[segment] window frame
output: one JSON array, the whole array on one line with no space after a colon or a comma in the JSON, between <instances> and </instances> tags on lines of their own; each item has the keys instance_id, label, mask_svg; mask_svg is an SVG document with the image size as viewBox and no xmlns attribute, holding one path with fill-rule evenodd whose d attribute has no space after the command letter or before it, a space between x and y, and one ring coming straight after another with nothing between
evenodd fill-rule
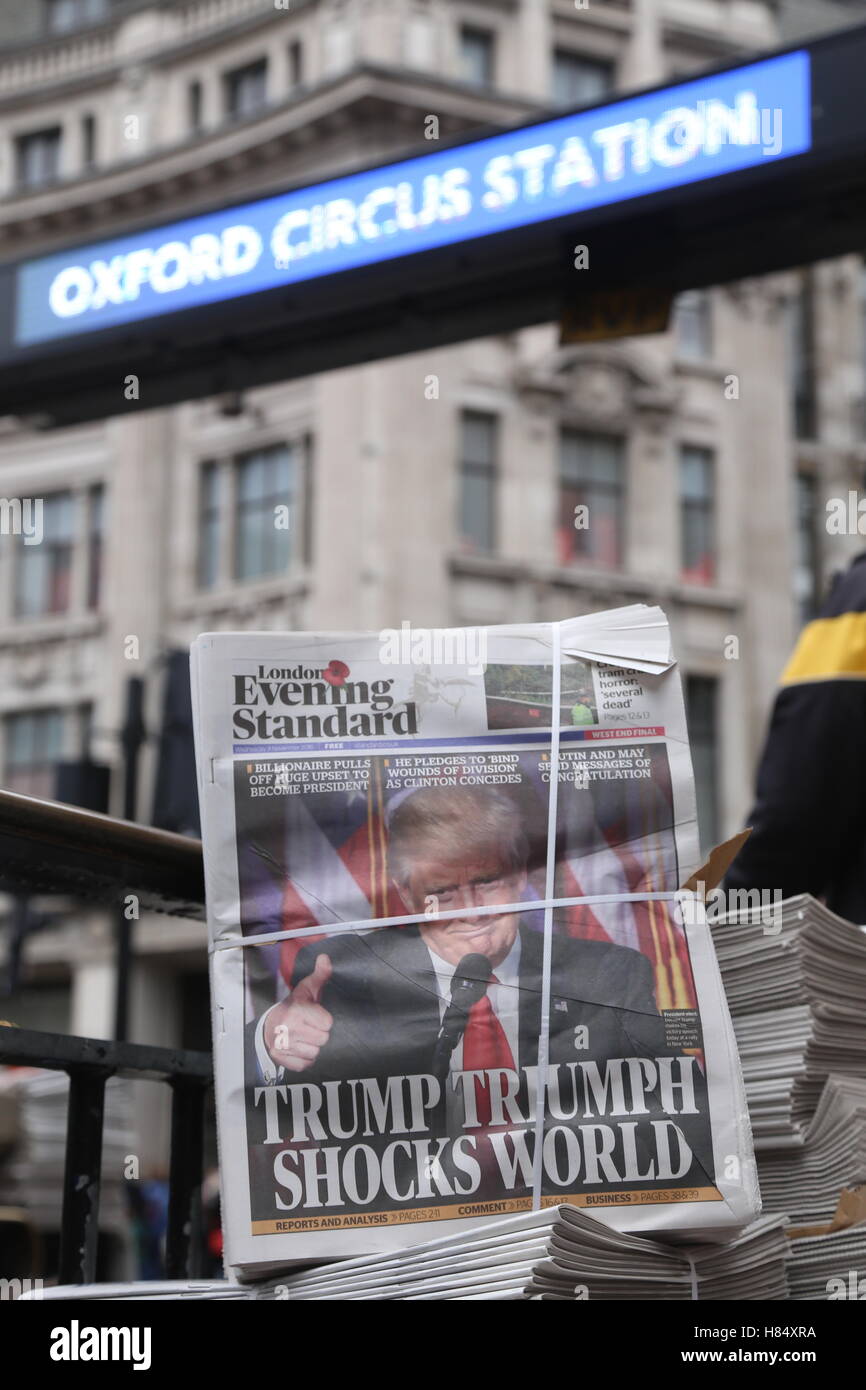
<instances>
[{"instance_id":1,"label":"window frame","mask_svg":"<svg viewBox=\"0 0 866 1390\"><path fill-rule=\"evenodd\" d=\"M225 120L235 122L253 119L266 110L270 104L268 91L269 67L268 58L266 54L259 58L224 71L222 77ZM236 109L235 102L238 93L240 81L244 78L261 72L261 99L247 109Z\"/></svg>"},{"instance_id":2,"label":"window frame","mask_svg":"<svg viewBox=\"0 0 866 1390\"><path fill-rule=\"evenodd\" d=\"M819 480L814 471L800 467L794 473L794 495L793 502L796 545L793 585L799 623L804 625L816 617L820 606L821 574L821 555L820 532L816 523L818 513L815 505L805 509L802 502L802 484L808 484L812 503L817 503L819 495ZM803 550L811 552L811 564L802 562ZM802 575L808 575L809 589L799 582Z\"/></svg>"},{"instance_id":3,"label":"window frame","mask_svg":"<svg viewBox=\"0 0 866 1390\"><path fill-rule=\"evenodd\" d=\"M236 585L253 583L284 577L293 568L293 521L297 506L296 490L293 486L293 466L297 463L292 445L288 441L247 451L232 458L231 471L232 513L235 523L232 529L231 560L231 582ZM243 533L245 516L260 519L263 538L271 552L277 548L277 537L285 536L286 559L282 567L276 564L259 572L240 573L242 546L246 543ZM266 480L266 490L261 497L242 498L240 484L242 470L262 462L271 474L281 462L280 451L284 455L287 471L288 493L283 495L272 476ZM268 525L265 518L281 505L289 505L289 527L281 532L272 522Z\"/></svg>"},{"instance_id":4,"label":"window frame","mask_svg":"<svg viewBox=\"0 0 866 1390\"><path fill-rule=\"evenodd\" d=\"M498 32L496 28L470 22L461 22L458 27L458 59L460 80L475 90L488 91L495 89L497 84L497 68ZM483 40L482 47L486 49L484 61L485 74L479 82L469 75L465 46L466 42L477 39Z\"/></svg>"},{"instance_id":5,"label":"window frame","mask_svg":"<svg viewBox=\"0 0 866 1390\"><path fill-rule=\"evenodd\" d=\"M12 587L12 617L17 624L52 619L75 613L74 587L76 550L79 538L78 529L80 491L70 487L44 494L40 499L43 505L43 535L37 549L26 545L24 536L18 536L14 554L14 569ZM55 607L42 604L36 609L28 609L22 597L28 591L22 580L25 565L34 566L39 562L45 562L46 577L41 584L50 597L59 578L65 574L66 592L65 602ZM58 539L47 536L45 525L45 513L51 503L64 501L68 502L69 518L67 531ZM64 557L65 563L58 566L57 555Z\"/></svg>"},{"instance_id":6,"label":"window frame","mask_svg":"<svg viewBox=\"0 0 866 1390\"><path fill-rule=\"evenodd\" d=\"M281 583L294 577L311 563L311 520L313 477L312 455L313 441L309 431L288 431L284 437L264 439L242 450L209 455L196 461L195 502L195 561L192 583L193 592L202 597L257 585ZM280 450L285 451L289 467L289 489L286 496L272 491L256 502L263 515L267 508L282 504L289 505L289 527L287 533L287 559L285 568L247 575L239 574L240 520L243 503L239 496L239 470L242 463ZM206 526L211 533L211 540L206 539ZM206 496L209 487L213 495Z\"/></svg>"},{"instance_id":7,"label":"window frame","mask_svg":"<svg viewBox=\"0 0 866 1390\"><path fill-rule=\"evenodd\" d=\"M679 444L678 456L679 540L679 574L682 582L710 588L718 582L719 547L718 540L718 471L716 450L710 446L687 443ZM689 455L700 456L708 465L710 484L708 491L700 497L688 496L684 486L684 472ZM689 567L687 561L689 524L697 518L701 518L698 529L703 529L708 537L708 545L704 553L709 559L709 567L702 576L697 565Z\"/></svg>"},{"instance_id":8,"label":"window frame","mask_svg":"<svg viewBox=\"0 0 866 1390\"><path fill-rule=\"evenodd\" d=\"M683 690L687 727L695 778L696 812L701 850L704 854L720 842L722 815L722 780L724 761L720 755L722 694L722 679L718 674L695 671L684 673ZM709 726L711 738L705 743L699 735L700 731L696 726L696 715L694 694L696 685L701 685L711 692L712 717ZM701 780L700 756L706 749L710 770L709 783ZM702 805L709 808L709 814L704 816L702 825L700 813Z\"/></svg>"},{"instance_id":9,"label":"window frame","mask_svg":"<svg viewBox=\"0 0 866 1390\"><path fill-rule=\"evenodd\" d=\"M35 191L50 187L60 181L62 177L63 125L53 125L20 132L14 136L15 168L15 186L17 191ZM38 148L36 142L48 142L48 137L52 137L50 143L51 147L54 151L55 159L53 170L49 174L41 173L35 178L25 174L28 150Z\"/></svg>"},{"instance_id":10,"label":"window frame","mask_svg":"<svg viewBox=\"0 0 866 1390\"><path fill-rule=\"evenodd\" d=\"M590 54L560 43L555 43L551 51L550 62L550 95L552 103L557 110L581 109L602 101L617 88L617 66L615 58ZM561 100L557 94L557 71L562 60L574 62L575 66L582 65L587 71L604 69L608 80L606 86L599 92L587 97L570 97L566 100Z\"/></svg>"},{"instance_id":11,"label":"window frame","mask_svg":"<svg viewBox=\"0 0 866 1390\"><path fill-rule=\"evenodd\" d=\"M626 555L628 491L627 439L624 435L562 422L559 428L557 440L557 509L556 538L558 563L565 569L574 566L597 566L601 569L615 571L624 568ZM570 440L595 445L603 442L614 447L619 476L614 484L595 477L585 477L581 482L567 476L566 461L566 445ZM607 560L594 548L592 527L593 507L599 495L614 504L609 513L615 517L615 558ZM588 505L591 525L582 531L574 527L574 506ZM576 501L569 497L570 518L566 527L565 506L567 494L579 494L582 490L584 495Z\"/></svg>"},{"instance_id":12,"label":"window frame","mask_svg":"<svg viewBox=\"0 0 866 1390\"><path fill-rule=\"evenodd\" d=\"M498 506L499 488L499 456L501 436L500 416L495 412L466 407L460 411L458 423L458 489L457 529L460 547L466 553L491 556L497 552L499 540ZM464 523L467 499L465 485L468 479L480 479L487 483L486 508L486 539L479 542L477 535L472 535ZM469 457L467 425L470 421L483 422L488 434L490 445L488 457L482 460Z\"/></svg>"},{"instance_id":13,"label":"window frame","mask_svg":"<svg viewBox=\"0 0 866 1390\"><path fill-rule=\"evenodd\" d=\"M675 354L678 360L688 363L710 363L714 356L714 320L712 295L709 290L689 290L678 295L673 307L672 322L674 333ZM686 323L697 325L697 332L692 340L684 330Z\"/></svg>"},{"instance_id":14,"label":"window frame","mask_svg":"<svg viewBox=\"0 0 866 1390\"><path fill-rule=\"evenodd\" d=\"M56 771L57 765L67 756L70 724L70 708L62 705L47 705L15 710L8 710L3 712L3 789L18 794L54 798L54 784L47 785L48 780ZM13 746L12 726L14 721L31 724L30 744L33 749L46 750L52 745L41 723L56 715L59 732L57 755L41 761L17 762L10 757L10 751ZM21 769L23 774L17 783L12 769Z\"/></svg>"}]
</instances>

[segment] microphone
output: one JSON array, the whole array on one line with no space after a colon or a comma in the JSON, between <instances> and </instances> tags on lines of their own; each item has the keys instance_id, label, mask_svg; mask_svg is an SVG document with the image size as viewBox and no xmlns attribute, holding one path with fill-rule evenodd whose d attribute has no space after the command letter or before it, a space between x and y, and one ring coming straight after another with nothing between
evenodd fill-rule
<instances>
[{"instance_id":1,"label":"microphone","mask_svg":"<svg viewBox=\"0 0 866 1390\"><path fill-rule=\"evenodd\" d=\"M492 965L487 956L478 953L464 956L458 964L452 980L450 999L441 1023L434 1050L432 1066L433 1073L441 1079L447 1071L452 1054L465 1030L471 1008L485 996L492 971Z\"/></svg>"}]
</instances>

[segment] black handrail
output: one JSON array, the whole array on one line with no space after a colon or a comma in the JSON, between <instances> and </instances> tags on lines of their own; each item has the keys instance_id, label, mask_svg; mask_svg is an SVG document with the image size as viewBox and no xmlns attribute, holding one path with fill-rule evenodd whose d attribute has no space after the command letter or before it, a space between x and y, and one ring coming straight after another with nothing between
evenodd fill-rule
<instances>
[{"instance_id":1,"label":"black handrail","mask_svg":"<svg viewBox=\"0 0 866 1390\"><path fill-rule=\"evenodd\" d=\"M112 1076L159 1081L173 1088L166 1269L169 1278L196 1277L202 1273L201 1193L205 1096L213 1075L209 1053L32 1031L6 1025L0 1028L0 1064L23 1065L67 1072L70 1078L59 1265L60 1283L89 1283L95 1277L105 1083ZM130 895L136 896L140 908L197 918L204 916L204 884L200 841L61 805L0 791L0 892L62 894L117 908Z\"/></svg>"},{"instance_id":2,"label":"black handrail","mask_svg":"<svg viewBox=\"0 0 866 1390\"><path fill-rule=\"evenodd\" d=\"M66 1071L70 1077L65 1168L58 1277L61 1283L93 1283L96 1263L105 1083L112 1076L159 1081L169 1084L173 1089L168 1221L166 1243L166 1271L169 1278L195 1277L201 1274L201 1190L205 1093L212 1080L211 1056L207 1053L46 1033L0 1026L0 1063Z\"/></svg>"}]
</instances>

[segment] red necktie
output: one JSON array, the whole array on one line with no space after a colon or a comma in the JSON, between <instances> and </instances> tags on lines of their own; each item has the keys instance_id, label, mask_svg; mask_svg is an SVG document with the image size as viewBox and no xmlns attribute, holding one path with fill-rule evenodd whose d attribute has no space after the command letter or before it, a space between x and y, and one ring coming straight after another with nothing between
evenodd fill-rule
<instances>
[{"instance_id":1,"label":"red necktie","mask_svg":"<svg viewBox=\"0 0 866 1390\"><path fill-rule=\"evenodd\" d=\"M514 1070L514 1059L503 1028L493 1009L489 996L485 993L484 997L471 1008L463 1042L463 1071L474 1071L502 1069ZM475 1083L477 1112L479 1124L485 1127L490 1126L491 1110L489 1089L476 1078ZM498 984L496 977L492 976L488 984Z\"/></svg>"}]
</instances>

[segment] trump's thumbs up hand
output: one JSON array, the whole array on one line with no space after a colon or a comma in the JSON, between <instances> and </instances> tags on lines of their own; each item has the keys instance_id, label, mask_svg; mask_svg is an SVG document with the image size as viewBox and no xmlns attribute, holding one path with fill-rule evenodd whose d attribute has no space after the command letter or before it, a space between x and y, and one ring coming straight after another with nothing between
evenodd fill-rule
<instances>
[{"instance_id":1,"label":"trump's thumbs up hand","mask_svg":"<svg viewBox=\"0 0 866 1390\"><path fill-rule=\"evenodd\" d=\"M328 1041L334 1018L319 1002L321 995L333 972L332 960L323 952L317 956L313 972L298 983L287 999L271 1009L265 1018L264 1039L268 1052L274 1062L292 1072L302 1072L314 1063L321 1049Z\"/></svg>"}]
</instances>

